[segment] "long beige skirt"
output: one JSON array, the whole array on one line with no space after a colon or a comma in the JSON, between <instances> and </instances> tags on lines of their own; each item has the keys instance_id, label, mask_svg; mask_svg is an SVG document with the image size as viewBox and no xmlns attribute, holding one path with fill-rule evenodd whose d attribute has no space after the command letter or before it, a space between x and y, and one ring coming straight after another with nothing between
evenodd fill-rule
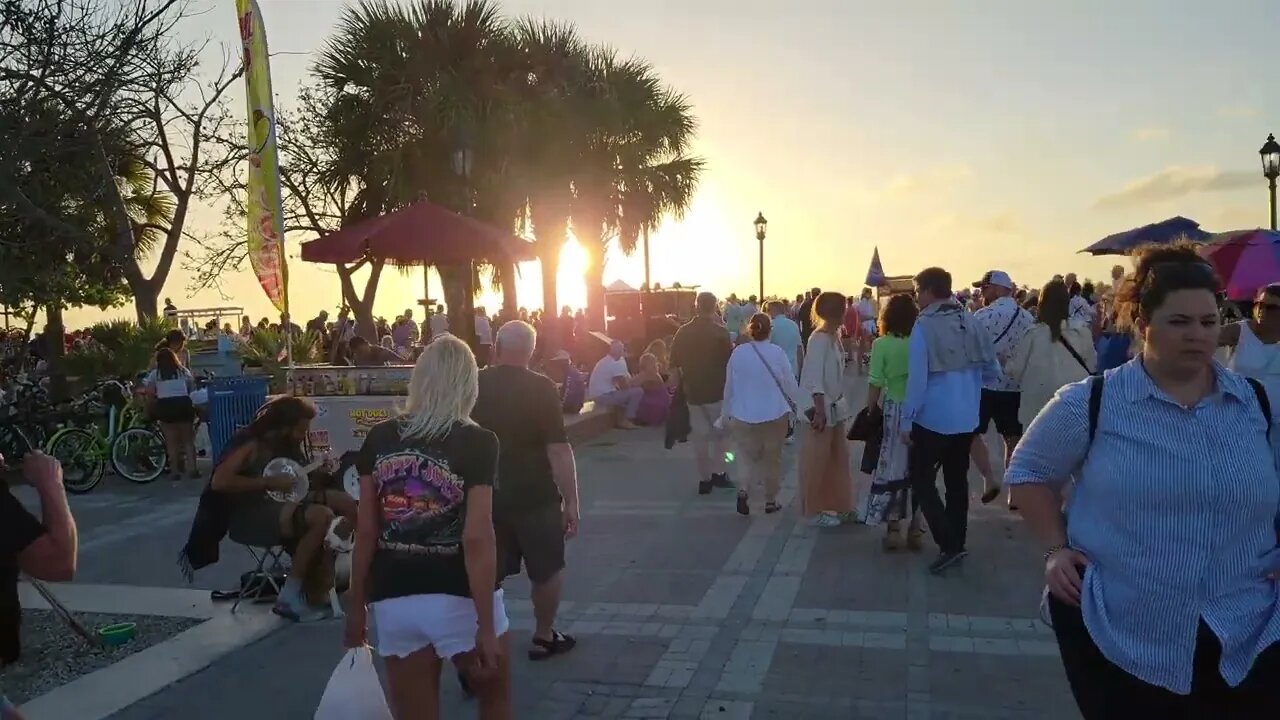
<instances>
[{"instance_id":1,"label":"long beige skirt","mask_svg":"<svg viewBox=\"0 0 1280 720\"><path fill-rule=\"evenodd\" d=\"M797 431L800 436L798 467L802 515L808 518L823 512L843 513L852 512L854 504L849 450L846 435L846 422L841 422L818 432L802 420Z\"/></svg>"}]
</instances>

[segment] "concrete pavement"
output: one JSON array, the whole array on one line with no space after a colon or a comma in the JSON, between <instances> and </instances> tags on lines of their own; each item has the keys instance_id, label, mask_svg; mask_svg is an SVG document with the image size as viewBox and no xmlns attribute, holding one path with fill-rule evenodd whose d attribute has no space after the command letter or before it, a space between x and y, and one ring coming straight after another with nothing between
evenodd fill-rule
<instances>
[{"instance_id":1,"label":"concrete pavement","mask_svg":"<svg viewBox=\"0 0 1280 720\"><path fill-rule=\"evenodd\" d=\"M572 654L536 664L523 658L533 618L524 579L507 583L514 641L517 717L556 719L583 718L1037 718L1076 718L1050 632L1035 621L1040 579L1038 555L1017 520L1003 507L982 507L974 498L968 560L943 578L930 577L924 569L934 552L886 555L879 549L880 530L858 526L817 531L800 523L794 502L777 515L736 516L732 490L698 497L688 446L664 452L660 432L646 430L612 435L578 449L584 511L581 535L572 544L560 627L578 636L580 645ZM113 720L309 718L341 654L339 623L287 627L229 654L206 669L112 716ZM194 490L157 487L154 497L144 489L110 486L99 492L124 499L116 505L89 496L75 500L87 549L81 563L86 580L148 585L182 585L172 563L194 507ZM239 551L229 546L219 567L199 578L201 587L223 587L245 569ZM451 679L445 679L444 718L473 716ZM795 497L794 453L789 449L783 499ZM855 381L853 397L860 402L864 389Z\"/></svg>"}]
</instances>

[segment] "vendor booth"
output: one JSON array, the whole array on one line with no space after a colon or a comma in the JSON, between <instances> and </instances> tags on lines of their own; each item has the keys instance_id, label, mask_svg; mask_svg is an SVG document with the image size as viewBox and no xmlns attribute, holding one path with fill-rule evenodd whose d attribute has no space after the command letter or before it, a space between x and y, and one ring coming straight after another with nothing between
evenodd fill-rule
<instances>
[{"instance_id":1,"label":"vendor booth","mask_svg":"<svg viewBox=\"0 0 1280 720\"><path fill-rule=\"evenodd\" d=\"M328 450L334 457L359 449L369 429L375 425L393 417L405 401L412 365L360 367L314 365L294 368L290 394L307 398L315 405L317 413L311 424L310 444L314 450Z\"/></svg>"}]
</instances>

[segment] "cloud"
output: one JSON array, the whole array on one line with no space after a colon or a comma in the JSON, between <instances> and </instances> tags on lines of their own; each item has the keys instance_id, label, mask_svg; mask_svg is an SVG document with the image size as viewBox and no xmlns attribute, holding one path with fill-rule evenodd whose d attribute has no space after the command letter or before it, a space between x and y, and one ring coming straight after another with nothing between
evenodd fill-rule
<instances>
[{"instance_id":1,"label":"cloud","mask_svg":"<svg viewBox=\"0 0 1280 720\"><path fill-rule=\"evenodd\" d=\"M1237 105L1225 106L1217 108L1217 114L1220 118L1233 119L1250 119L1258 116L1258 109L1249 105L1239 104Z\"/></svg>"},{"instance_id":2,"label":"cloud","mask_svg":"<svg viewBox=\"0 0 1280 720\"><path fill-rule=\"evenodd\" d=\"M994 213L977 215L962 213L949 213L938 216L927 226L930 232L938 234L975 234L1017 236L1028 234L1028 228L1019 215L1015 211L1006 210Z\"/></svg>"},{"instance_id":3,"label":"cloud","mask_svg":"<svg viewBox=\"0 0 1280 720\"><path fill-rule=\"evenodd\" d=\"M1107 210L1124 209L1181 197L1195 193L1231 190L1254 186L1259 182L1255 173L1239 171L1221 171L1213 166L1171 166L1153 175L1131 181L1118 191L1103 196L1094 203L1094 209Z\"/></svg>"},{"instance_id":4,"label":"cloud","mask_svg":"<svg viewBox=\"0 0 1280 720\"><path fill-rule=\"evenodd\" d=\"M971 179L973 175L972 170L966 165L958 163L951 163L941 165L928 171L920 173L901 173L894 176L882 185L874 188L865 188L855 193L863 201L872 202L904 198L923 193L944 190Z\"/></svg>"},{"instance_id":5,"label":"cloud","mask_svg":"<svg viewBox=\"0 0 1280 720\"><path fill-rule=\"evenodd\" d=\"M1263 226L1267 221L1267 209L1265 203L1258 203L1250 206L1238 205L1220 206L1211 209L1204 213L1197 212L1196 217L1202 224L1203 229L1214 232L1223 232L1238 229L1248 229Z\"/></svg>"},{"instance_id":6,"label":"cloud","mask_svg":"<svg viewBox=\"0 0 1280 720\"><path fill-rule=\"evenodd\" d=\"M1145 127L1135 130L1132 134L1132 138L1138 142L1164 142L1169 140L1172 136L1172 132L1169 128L1163 127Z\"/></svg>"}]
</instances>

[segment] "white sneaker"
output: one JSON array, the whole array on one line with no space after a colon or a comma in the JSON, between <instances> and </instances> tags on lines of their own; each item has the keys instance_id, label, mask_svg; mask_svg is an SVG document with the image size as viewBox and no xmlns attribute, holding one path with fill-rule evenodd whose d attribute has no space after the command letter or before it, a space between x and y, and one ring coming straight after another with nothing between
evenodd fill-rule
<instances>
[{"instance_id":1,"label":"white sneaker","mask_svg":"<svg viewBox=\"0 0 1280 720\"><path fill-rule=\"evenodd\" d=\"M809 526L819 528L830 528L837 527L842 523L837 516L826 513L822 513L809 520Z\"/></svg>"}]
</instances>

